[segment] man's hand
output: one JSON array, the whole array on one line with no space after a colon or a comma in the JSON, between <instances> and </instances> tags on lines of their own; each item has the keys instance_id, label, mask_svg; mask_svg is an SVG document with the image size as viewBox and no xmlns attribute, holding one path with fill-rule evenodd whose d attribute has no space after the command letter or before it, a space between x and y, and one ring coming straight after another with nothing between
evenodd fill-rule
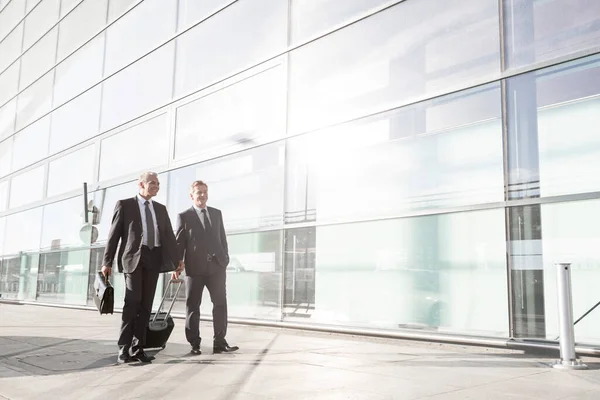
<instances>
[{"instance_id":1,"label":"man's hand","mask_svg":"<svg viewBox=\"0 0 600 400\"><path fill-rule=\"evenodd\" d=\"M105 277L106 278L112 274L112 267L106 265L102 267L101 271L102 273Z\"/></svg>"},{"instance_id":2,"label":"man's hand","mask_svg":"<svg viewBox=\"0 0 600 400\"><path fill-rule=\"evenodd\" d=\"M179 262L178 266L176 270L172 272L171 279L178 279L179 277L179 276L184 269L185 266L184 261L179 261Z\"/></svg>"}]
</instances>

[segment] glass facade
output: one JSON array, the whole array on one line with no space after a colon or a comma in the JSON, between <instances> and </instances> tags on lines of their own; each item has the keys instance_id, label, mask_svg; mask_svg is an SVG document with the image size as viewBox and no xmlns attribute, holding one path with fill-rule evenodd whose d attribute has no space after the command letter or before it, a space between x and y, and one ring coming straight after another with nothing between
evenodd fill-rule
<instances>
[{"instance_id":1,"label":"glass facade","mask_svg":"<svg viewBox=\"0 0 600 400\"><path fill-rule=\"evenodd\" d=\"M210 204L222 210L231 256L227 279L230 318L402 331L409 330L507 338L554 339L558 334L555 262L572 262L574 317L579 317L598 301L593 283L600 278L600 228L593 222L600 205L600 3L583 0L449 0L442 9L436 0L377 1L243 0L0 0L0 297L67 305L90 305L94 274L101 264L115 201L136 194L136 177L145 170L159 171L162 185L157 200L167 205L174 226L177 213L190 206L188 187L194 179L210 183ZM596 310L575 326L576 341L600 345L600 311ZM124 278L115 274L117 308L123 304ZM206 292L201 313L210 317L210 298ZM175 311L185 308L182 289ZM88 204L84 204L83 183L88 183ZM157 298L161 295L166 277L158 285Z\"/></svg>"}]
</instances>

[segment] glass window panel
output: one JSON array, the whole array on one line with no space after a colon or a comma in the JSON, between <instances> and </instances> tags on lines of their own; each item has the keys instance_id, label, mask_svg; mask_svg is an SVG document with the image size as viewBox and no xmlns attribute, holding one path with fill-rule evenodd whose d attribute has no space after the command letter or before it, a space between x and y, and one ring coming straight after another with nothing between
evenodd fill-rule
<instances>
[{"instance_id":1,"label":"glass window panel","mask_svg":"<svg viewBox=\"0 0 600 400\"><path fill-rule=\"evenodd\" d=\"M11 0L0 13L0 40L2 40L21 20L25 15L26 0Z\"/></svg>"},{"instance_id":2,"label":"glass window panel","mask_svg":"<svg viewBox=\"0 0 600 400\"><path fill-rule=\"evenodd\" d=\"M28 204L43 199L44 178L45 168L41 166L21 174L12 178L11 182L11 186L9 207L13 208Z\"/></svg>"},{"instance_id":3,"label":"glass window panel","mask_svg":"<svg viewBox=\"0 0 600 400\"><path fill-rule=\"evenodd\" d=\"M52 303L76 305L85 305L87 297L88 279L90 256L90 250L79 250L75 251L68 251L54 252L40 255L37 288L38 286L37 301Z\"/></svg>"},{"instance_id":4,"label":"glass window panel","mask_svg":"<svg viewBox=\"0 0 600 400\"><path fill-rule=\"evenodd\" d=\"M10 138L0 143L0 177L4 176L10 173L11 169L12 150L13 142L13 138Z\"/></svg>"},{"instance_id":5,"label":"glass window panel","mask_svg":"<svg viewBox=\"0 0 600 400\"><path fill-rule=\"evenodd\" d=\"M467 212L370 222L318 227L314 233L314 248L309 248L310 243L299 242L292 236L298 231L289 231L286 243L286 262L292 261L292 265L286 264L286 274L294 273L293 262L303 271L295 271L296 276L286 277L286 303L294 301L290 293L291 283L314 285L314 310L310 314L310 321L335 324L393 329L418 326L442 332L504 337L508 335L507 286L504 209ZM354 253L347 249L361 249ZM297 232L301 240L304 234Z\"/></svg>"},{"instance_id":6,"label":"glass window panel","mask_svg":"<svg viewBox=\"0 0 600 400\"><path fill-rule=\"evenodd\" d=\"M16 62L13 64L0 75L0 104L3 104L15 96L18 93L19 73L20 62Z\"/></svg>"},{"instance_id":7,"label":"glass window panel","mask_svg":"<svg viewBox=\"0 0 600 400\"><path fill-rule=\"evenodd\" d=\"M50 128L50 116L46 116L16 134L14 139L13 150L12 171L15 171L42 159L48 155L48 144Z\"/></svg>"},{"instance_id":8,"label":"glass window panel","mask_svg":"<svg viewBox=\"0 0 600 400\"><path fill-rule=\"evenodd\" d=\"M473 82L497 77L500 65L498 15L497 0L449 0L441 8L437 0L404 1L404 2L292 52L290 59L290 110L289 127L293 133L302 132L332 123L376 112L401 102L410 102L420 98L463 87Z\"/></svg>"},{"instance_id":9,"label":"glass window panel","mask_svg":"<svg viewBox=\"0 0 600 400\"><path fill-rule=\"evenodd\" d=\"M101 80L102 76L102 61L104 50L104 34L100 34L71 56L59 64L56 68L53 103L55 107L64 103L82 92Z\"/></svg>"},{"instance_id":10,"label":"glass window panel","mask_svg":"<svg viewBox=\"0 0 600 400\"><path fill-rule=\"evenodd\" d=\"M7 254L4 252L5 246L4 244L6 236L5 232L6 218L2 217L0 217L0 255L5 254Z\"/></svg>"},{"instance_id":11,"label":"glass window panel","mask_svg":"<svg viewBox=\"0 0 600 400\"><path fill-rule=\"evenodd\" d=\"M84 141L98 134L100 114L101 90L101 86L97 86L56 110L52 115L52 128L50 138L50 155Z\"/></svg>"},{"instance_id":12,"label":"glass window panel","mask_svg":"<svg viewBox=\"0 0 600 400\"><path fill-rule=\"evenodd\" d=\"M21 63L21 71L19 88L22 90L54 66L55 62L57 37L58 29L54 28L22 56Z\"/></svg>"},{"instance_id":13,"label":"glass window panel","mask_svg":"<svg viewBox=\"0 0 600 400\"><path fill-rule=\"evenodd\" d=\"M245 1L237 2L218 14L197 26L177 39L176 97L192 92L217 80L228 76L244 67L249 67L285 49L287 42L287 2L278 0L264 0L260 2L251 2ZM229 28L235 26L235 31Z\"/></svg>"},{"instance_id":14,"label":"glass window panel","mask_svg":"<svg viewBox=\"0 0 600 400\"><path fill-rule=\"evenodd\" d=\"M169 176L170 187L168 204L171 210L179 212L193 206L188 195L192 181L200 179L204 181L209 185L209 204L221 209L223 213L224 223L227 232L233 232L270 226L276 226L282 224L284 183L283 179L284 143L275 143L269 145L238 153L224 158L198 164L171 172ZM172 213L171 217L175 226L177 213Z\"/></svg>"},{"instance_id":15,"label":"glass window panel","mask_svg":"<svg viewBox=\"0 0 600 400\"><path fill-rule=\"evenodd\" d=\"M285 136L285 78L282 65L276 67L202 97L177 109L177 128L175 150L175 158L183 158L200 153L217 155L243 146L254 145Z\"/></svg>"},{"instance_id":16,"label":"glass window panel","mask_svg":"<svg viewBox=\"0 0 600 400\"><path fill-rule=\"evenodd\" d=\"M0 212L4 211L7 209L8 197L8 192L9 182L10 181L6 180L2 182L0 182ZM2 230L0 230L0 234L3 234Z\"/></svg>"},{"instance_id":17,"label":"glass window panel","mask_svg":"<svg viewBox=\"0 0 600 400\"><path fill-rule=\"evenodd\" d=\"M27 0L26 9L26 13L29 13L33 8L39 4L41 0Z\"/></svg>"},{"instance_id":18,"label":"glass window panel","mask_svg":"<svg viewBox=\"0 0 600 400\"><path fill-rule=\"evenodd\" d=\"M0 108L0 140L2 140L10 135L14 132L14 127L16 115L17 98L15 98Z\"/></svg>"},{"instance_id":19,"label":"glass window panel","mask_svg":"<svg viewBox=\"0 0 600 400\"><path fill-rule=\"evenodd\" d=\"M299 222L307 220L332 221L348 219L392 216L416 210L504 201L504 193L501 106L499 84L493 84L485 87L413 105L374 117L301 136L288 141L288 157L286 207L286 221ZM359 201L369 207L356 207L356 203L348 200L349 191L358 190Z\"/></svg>"},{"instance_id":20,"label":"glass window panel","mask_svg":"<svg viewBox=\"0 0 600 400\"><path fill-rule=\"evenodd\" d=\"M101 144L100 175L100 181L121 176L166 164L168 160L168 121L167 114L162 114L103 140ZM131 150L141 146L145 148L143 152L136 153Z\"/></svg>"},{"instance_id":21,"label":"glass window panel","mask_svg":"<svg viewBox=\"0 0 600 400\"><path fill-rule=\"evenodd\" d=\"M555 263L566 262L571 263L571 272L573 315L574 319L578 319L598 302L598 292L596 283L600 277L600 249L598 245L600 238L600 225L589 222L590 217L600 214L600 200L591 200L587 201L541 205L542 233L542 241L544 272L544 294L546 329L546 335L548 339L555 340L559 333L557 302L557 275ZM600 323L600 314L596 309L580 321L575 328L575 342L580 343L600 344L600 335L597 328Z\"/></svg>"},{"instance_id":22,"label":"glass window panel","mask_svg":"<svg viewBox=\"0 0 600 400\"><path fill-rule=\"evenodd\" d=\"M6 222L6 231L4 249L4 254L15 254L21 251L27 251L38 250L39 246L41 232L42 208L41 207L10 215L5 218ZM22 228L27 226L27 230Z\"/></svg>"},{"instance_id":23,"label":"glass window panel","mask_svg":"<svg viewBox=\"0 0 600 400\"><path fill-rule=\"evenodd\" d=\"M84 43L104 27L106 23L107 7L108 0L96 0L92 1L84 1L60 23L57 56L57 60L61 60L67 56Z\"/></svg>"},{"instance_id":24,"label":"glass window panel","mask_svg":"<svg viewBox=\"0 0 600 400\"><path fill-rule=\"evenodd\" d=\"M308 0L291 0L291 35L293 43L298 43L309 39L317 34L323 33L335 26L352 20L363 15L369 11L385 4L389 4L390 0L346 0L342 2L331 0L320 1Z\"/></svg>"},{"instance_id":25,"label":"glass window panel","mask_svg":"<svg viewBox=\"0 0 600 400\"><path fill-rule=\"evenodd\" d=\"M79 196L70 199L46 205L44 208L41 239L40 246L41 250L55 250L59 249L84 246L89 245L89 236L80 232L84 226L83 203L83 196Z\"/></svg>"},{"instance_id":26,"label":"glass window panel","mask_svg":"<svg viewBox=\"0 0 600 400\"><path fill-rule=\"evenodd\" d=\"M20 23L9 35L0 42L0 71L2 71L15 60L21 55L23 28L24 23Z\"/></svg>"},{"instance_id":27,"label":"glass window panel","mask_svg":"<svg viewBox=\"0 0 600 400\"><path fill-rule=\"evenodd\" d=\"M233 2L230 0L207 0L203 1L189 0L179 0L178 23L178 30L180 31L186 29L191 25L210 15L226 5Z\"/></svg>"},{"instance_id":28,"label":"glass window panel","mask_svg":"<svg viewBox=\"0 0 600 400\"><path fill-rule=\"evenodd\" d=\"M106 57L104 75L107 76L152 50L158 45L168 39L175 33L176 25L177 0L146 0L110 27L107 32Z\"/></svg>"},{"instance_id":29,"label":"glass window panel","mask_svg":"<svg viewBox=\"0 0 600 400\"><path fill-rule=\"evenodd\" d=\"M39 258L37 254L18 254L11 257L7 257L0 261L0 291L3 297L11 298L21 300L35 300L36 296L37 269Z\"/></svg>"},{"instance_id":30,"label":"glass window panel","mask_svg":"<svg viewBox=\"0 0 600 400\"><path fill-rule=\"evenodd\" d=\"M112 77L104 83L104 88L102 106L102 117L101 130L105 131L118 125L136 118L165 104L172 98L172 79L174 59L174 45L171 43L155 51L148 56Z\"/></svg>"},{"instance_id":31,"label":"glass window panel","mask_svg":"<svg viewBox=\"0 0 600 400\"><path fill-rule=\"evenodd\" d=\"M508 0L504 2L506 56L507 68L515 68L575 53L579 51L596 48L600 43L600 2L585 0L559 0L541 1L519 0Z\"/></svg>"},{"instance_id":32,"label":"glass window panel","mask_svg":"<svg viewBox=\"0 0 600 400\"><path fill-rule=\"evenodd\" d=\"M19 94L18 99L16 125L17 130L21 129L43 115L50 111L52 98L52 88L54 71L51 71Z\"/></svg>"},{"instance_id":33,"label":"glass window panel","mask_svg":"<svg viewBox=\"0 0 600 400\"><path fill-rule=\"evenodd\" d=\"M113 21L123 14L133 6L139 3L143 2L143 0L137 1L139 0L109 0L109 18L108 23Z\"/></svg>"},{"instance_id":34,"label":"glass window panel","mask_svg":"<svg viewBox=\"0 0 600 400\"><path fill-rule=\"evenodd\" d=\"M59 16L60 0L43 0L32 12L28 14L25 23L25 29L23 43L23 48L27 49L46 33L58 20Z\"/></svg>"},{"instance_id":35,"label":"glass window panel","mask_svg":"<svg viewBox=\"0 0 600 400\"><path fill-rule=\"evenodd\" d=\"M58 159L54 160L49 163L49 171L47 197L54 196L72 190L78 189L82 187L83 182L91 183L95 181L93 176L94 162L94 146L89 146L68 154Z\"/></svg>"},{"instance_id":36,"label":"glass window panel","mask_svg":"<svg viewBox=\"0 0 600 400\"><path fill-rule=\"evenodd\" d=\"M61 0L60 15L61 18L67 14L82 1L80 0Z\"/></svg>"}]
</instances>

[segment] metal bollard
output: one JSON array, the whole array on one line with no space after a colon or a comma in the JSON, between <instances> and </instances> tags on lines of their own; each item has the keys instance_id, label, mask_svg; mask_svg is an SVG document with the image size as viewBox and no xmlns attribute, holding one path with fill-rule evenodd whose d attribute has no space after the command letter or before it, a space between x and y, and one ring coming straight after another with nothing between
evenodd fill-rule
<instances>
[{"instance_id":1,"label":"metal bollard","mask_svg":"<svg viewBox=\"0 0 600 400\"><path fill-rule=\"evenodd\" d=\"M560 359L552 363L552 367L560 369L574 370L587 369L586 365L576 358L574 339L574 333L571 286L571 263L557 263L557 278L558 300L559 326L560 336L559 340L560 350Z\"/></svg>"}]
</instances>

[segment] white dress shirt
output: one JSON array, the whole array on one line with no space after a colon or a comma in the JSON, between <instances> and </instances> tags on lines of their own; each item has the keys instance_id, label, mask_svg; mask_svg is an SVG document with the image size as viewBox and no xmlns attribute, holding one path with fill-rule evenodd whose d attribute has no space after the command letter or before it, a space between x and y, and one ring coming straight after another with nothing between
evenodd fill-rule
<instances>
[{"instance_id":1,"label":"white dress shirt","mask_svg":"<svg viewBox=\"0 0 600 400\"><path fill-rule=\"evenodd\" d=\"M204 218L204 214L202 212L203 209L198 207L194 204L193 206L204 228L206 229ZM207 208L203 208L206 210L206 215L212 227L212 222Z\"/></svg>"},{"instance_id":2,"label":"white dress shirt","mask_svg":"<svg viewBox=\"0 0 600 400\"><path fill-rule=\"evenodd\" d=\"M148 231L147 227L146 214L145 210L146 206L145 204L146 200L138 194L137 197L140 212L142 221L143 233L142 244L147 246ZM155 240L155 247L159 247L161 243L160 242L160 237L158 229L157 220L152 200L148 200L151 213L153 220L152 222L154 226Z\"/></svg>"}]
</instances>

